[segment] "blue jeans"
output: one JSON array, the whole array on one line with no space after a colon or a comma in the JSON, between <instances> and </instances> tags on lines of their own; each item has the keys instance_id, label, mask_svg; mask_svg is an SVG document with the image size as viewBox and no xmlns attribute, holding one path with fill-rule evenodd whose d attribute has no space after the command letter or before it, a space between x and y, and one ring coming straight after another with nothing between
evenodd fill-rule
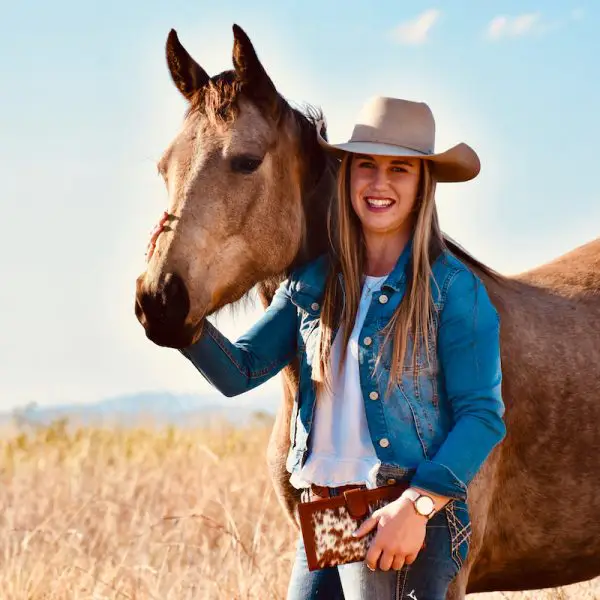
<instances>
[{"instance_id":1,"label":"blue jeans","mask_svg":"<svg viewBox=\"0 0 600 600\"><path fill-rule=\"evenodd\" d=\"M296 556L288 589L287 600L445 600L449 586L467 557L470 542L471 524L466 503L460 500L452 500L426 523L425 548L421 549L415 561L397 571L370 571L363 561L311 572L308 569L302 537L298 540Z\"/></svg>"}]
</instances>

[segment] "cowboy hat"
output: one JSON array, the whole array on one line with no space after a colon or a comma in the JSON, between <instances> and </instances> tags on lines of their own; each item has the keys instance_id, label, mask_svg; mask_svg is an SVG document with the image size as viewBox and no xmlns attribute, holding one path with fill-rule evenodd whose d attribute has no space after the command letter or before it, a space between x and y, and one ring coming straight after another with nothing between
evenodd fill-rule
<instances>
[{"instance_id":1,"label":"cowboy hat","mask_svg":"<svg viewBox=\"0 0 600 600\"><path fill-rule=\"evenodd\" d=\"M368 101L363 107L349 141L341 144L330 144L321 136L321 125L317 127L318 140L321 146L341 158L346 153L353 153L425 159L433 162L435 179L440 182L458 182L472 180L480 172L480 161L475 151L465 143L460 143L441 153L435 153L435 122L431 109L424 103L386 97L377 96Z\"/></svg>"}]
</instances>

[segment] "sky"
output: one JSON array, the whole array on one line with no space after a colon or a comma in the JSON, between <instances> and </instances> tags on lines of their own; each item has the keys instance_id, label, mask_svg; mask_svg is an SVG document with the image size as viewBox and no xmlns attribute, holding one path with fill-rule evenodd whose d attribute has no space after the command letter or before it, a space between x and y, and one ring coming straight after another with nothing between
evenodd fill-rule
<instances>
[{"instance_id":1,"label":"sky","mask_svg":"<svg viewBox=\"0 0 600 600\"><path fill-rule=\"evenodd\" d=\"M324 109L332 142L347 141L361 104L377 94L428 102L437 124L436 151L465 141L481 155L482 173L472 182L438 186L437 200L442 228L478 258L508 275L536 267L600 235L600 193L597 187L600 90L600 6L597 2L441 0L436 3L421 2L332 0L275 1L107 0L100 2L67 0L0 2L0 205L3 223L0 241L0 411L35 401L40 404L93 402L118 395L148 391L207 393L214 390L179 352L151 344L133 313L135 280L143 270L148 232L168 204L155 164L181 123L186 106L170 81L163 53L168 30L175 28L187 49L211 75L231 67L232 23L238 23L251 38L259 56L281 94L295 103L311 103ZM223 333L235 341L261 314L260 303L233 319L225 313L215 321ZM259 406L262 399L281 393L280 376L235 400Z\"/></svg>"}]
</instances>

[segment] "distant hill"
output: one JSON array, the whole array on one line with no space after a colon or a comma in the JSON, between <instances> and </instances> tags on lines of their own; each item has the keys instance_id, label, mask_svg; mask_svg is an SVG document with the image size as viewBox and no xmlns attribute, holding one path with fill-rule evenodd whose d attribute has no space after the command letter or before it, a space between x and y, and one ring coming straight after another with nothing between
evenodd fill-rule
<instances>
[{"instance_id":1,"label":"distant hill","mask_svg":"<svg viewBox=\"0 0 600 600\"><path fill-rule=\"evenodd\" d=\"M2 420L15 419L22 423L28 423L34 425L47 425L58 419L67 418L74 424L93 425L105 424L134 425L146 423L153 423L159 425L198 426L208 421L225 420L235 425L242 425L254 418L267 418L275 414L280 398L267 398L255 403L236 404L235 399L228 399L219 394L177 394L166 392L142 392L134 394L115 396L95 403L81 404L63 404L48 406L31 404L1 415Z\"/></svg>"}]
</instances>

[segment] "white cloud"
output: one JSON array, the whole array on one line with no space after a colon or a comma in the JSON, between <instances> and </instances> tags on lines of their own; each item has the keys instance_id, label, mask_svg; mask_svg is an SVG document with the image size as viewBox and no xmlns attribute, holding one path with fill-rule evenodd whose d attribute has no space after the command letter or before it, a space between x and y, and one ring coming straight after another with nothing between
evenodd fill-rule
<instances>
[{"instance_id":1,"label":"white cloud","mask_svg":"<svg viewBox=\"0 0 600 600\"><path fill-rule=\"evenodd\" d=\"M418 45L426 42L430 31L441 15L441 11L433 8L422 13L413 20L402 23L395 28L393 32L393 36L396 41L400 43L412 45Z\"/></svg>"},{"instance_id":2,"label":"white cloud","mask_svg":"<svg viewBox=\"0 0 600 600\"><path fill-rule=\"evenodd\" d=\"M487 31L488 37L493 40L497 40L508 37L520 37L541 32L545 27L542 22L540 13L528 13L512 17L504 16L498 16L493 19L488 26Z\"/></svg>"}]
</instances>

